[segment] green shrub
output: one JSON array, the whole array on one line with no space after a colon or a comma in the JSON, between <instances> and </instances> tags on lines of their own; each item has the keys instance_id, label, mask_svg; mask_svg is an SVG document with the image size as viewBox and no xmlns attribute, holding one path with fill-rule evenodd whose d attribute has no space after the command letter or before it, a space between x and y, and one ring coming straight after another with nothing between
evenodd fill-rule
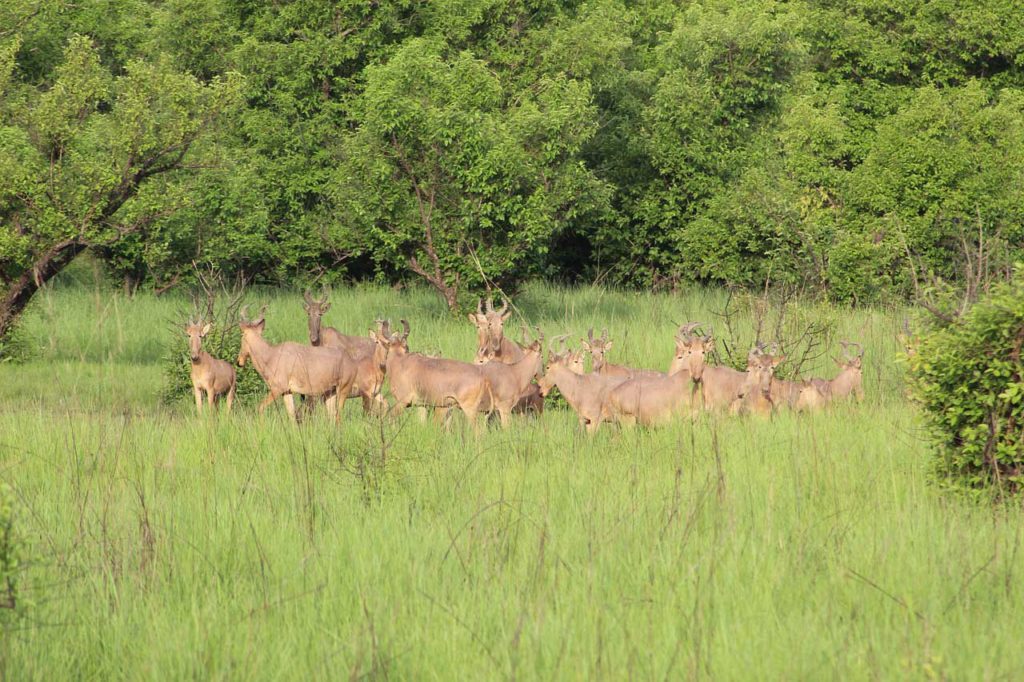
<instances>
[{"instance_id":1,"label":"green shrub","mask_svg":"<svg viewBox=\"0 0 1024 682\"><path fill-rule=\"evenodd\" d=\"M1024 264L1019 264L1012 280L994 287L989 294L960 317L924 335L914 343L907 356L913 394L924 407L938 452L937 471L944 486L970 491L979 496L1020 492L1024 483L1024 363L1021 358L1024 341Z\"/></svg>"},{"instance_id":2,"label":"green shrub","mask_svg":"<svg viewBox=\"0 0 1024 682\"><path fill-rule=\"evenodd\" d=\"M266 395L265 384L250 362L244 367L238 367L236 361L240 347L241 333L237 323L237 311L235 306L225 305L223 309L206 318L213 327L203 341L203 349L214 357L227 361L236 368L236 399L245 405ZM168 343L168 350L164 357L164 384L161 394L162 403L173 404L185 400L192 404L191 364L189 356L188 338L184 331L186 315L182 315L179 324L174 324Z\"/></svg>"}]
</instances>

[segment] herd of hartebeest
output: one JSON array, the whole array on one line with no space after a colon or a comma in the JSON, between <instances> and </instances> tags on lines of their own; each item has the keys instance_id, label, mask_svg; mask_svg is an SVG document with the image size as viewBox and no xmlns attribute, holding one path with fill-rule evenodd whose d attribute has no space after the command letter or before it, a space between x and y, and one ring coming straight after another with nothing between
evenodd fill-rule
<instances>
[{"instance_id":1,"label":"herd of hartebeest","mask_svg":"<svg viewBox=\"0 0 1024 682\"><path fill-rule=\"evenodd\" d=\"M409 351L409 322L402 320L402 332L393 331L388 321L378 320L368 336L348 336L320 322L330 306L325 296L317 301L306 291L304 305L308 318L310 345L294 342L271 344L263 338L265 323L262 310L256 319L247 319L244 307L240 314L241 346L237 361L241 367L249 360L268 386L268 394L259 407L260 412L281 396L292 419L296 419L294 395L324 399L329 414L336 419L340 416L339 399L361 397L366 412L397 414L411 405L434 408L443 421L450 408L457 406L474 425L478 414L497 412L503 426L508 425L512 412L542 412L545 398L556 385L588 433L597 429L602 422L654 425L701 410L727 410L731 413L769 414L783 408L801 411L818 409L835 400L862 396L862 349L857 343L841 342L843 357L836 360L840 370L835 378L788 381L774 377L775 369L784 358L775 347L756 346L748 355L746 371L705 364L715 342L711 334L699 334L700 323L685 323L675 334L675 353L666 373L611 364L606 357L612 345L606 330L597 338L591 329L578 351L566 347L567 334L555 338L544 363L542 332L534 341L519 344L506 337L503 327L511 314L506 301L496 310L491 300L478 302L477 312L468 314L477 331L477 351L474 364ZM218 397L225 395L229 411L234 398L236 374L232 365L201 350L202 339L212 327L201 320L185 326L190 340L191 375L197 410L202 413L204 391L210 408ZM383 395L385 381L392 400L390 407ZM585 371L585 354L591 357L591 372Z\"/></svg>"}]
</instances>

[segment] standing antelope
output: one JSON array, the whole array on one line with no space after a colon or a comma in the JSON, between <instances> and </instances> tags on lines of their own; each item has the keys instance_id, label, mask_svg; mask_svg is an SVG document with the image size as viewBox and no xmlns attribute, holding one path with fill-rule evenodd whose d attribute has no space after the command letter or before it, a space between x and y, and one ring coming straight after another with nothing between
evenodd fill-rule
<instances>
[{"instance_id":1,"label":"standing antelope","mask_svg":"<svg viewBox=\"0 0 1024 682\"><path fill-rule=\"evenodd\" d=\"M752 413L757 414L771 414L775 408L771 395L771 385L775 368L785 359L785 355L774 355L764 352L759 344L755 349L748 354L747 372L735 398L730 405L730 414Z\"/></svg>"},{"instance_id":2,"label":"standing antelope","mask_svg":"<svg viewBox=\"0 0 1024 682\"><path fill-rule=\"evenodd\" d=\"M603 407L607 392L625 380L621 377L607 376L596 373L583 374L577 373L571 368L571 354L568 350L559 354L550 349L543 376L538 380L541 393L544 397L556 386L569 405L577 414L580 426L590 434L595 433L603 420Z\"/></svg>"},{"instance_id":3,"label":"standing antelope","mask_svg":"<svg viewBox=\"0 0 1024 682\"><path fill-rule=\"evenodd\" d=\"M863 399L862 374L862 362L865 350L859 344L847 341L839 341L842 348L842 359L833 358L840 370L836 377L830 380L818 379L811 379L822 393L832 400L849 398L852 394L859 402ZM849 346L855 346L859 351L855 354L850 354Z\"/></svg>"},{"instance_id":4,"label":"standing antelope","mask_svg":"<svg viewBox=\"0 0 1024 682\"><path fill-rule=\"evenodd\" d=\"M240 314L239 326L242 333L240 353L237 360L240 367L251 357L254 366L268 386L268 394L259 406L260 415L276 399L283 396L289 417L297 423L293 394L317 397L326 396L328 412L336 421L340 420L338 397L348 396L355 380L356 364L344 349L306 346L295 342L286 342L275 345L268 343L262 336L265 326L262 309L257 319L247 321L244 307Z\"/></svg>"},{"instance_id":5,"label":"standing antelope","mask_svg":"<svg viewBox=\"0 0 1024 682\"><path fill-rule=\"evenodd\" d=\"M604 329L601 337L595 338L593 334L593 327L588 332L588 340L581 339L582 346L590 353L592 360L592 372L607 376L613 376L626 379L641 375L653 376L655 375L666 376L654 370L636 369L621 365L617 365L607 362L606 358L607 352L612 348L613 343L608 337L608 330Z\"/></svg>"},{"instance_id":6,"label":"standing antelope","mask_svg":"<svg viewBox=\"0 0 1024 682\"><path fill-rule=\"evenodd\" d=\"M333 327L322 327L322 316L330 309L331 305L328 301L326 293L322 293L321 300L315 300L307 289L304 293L304 309L307 314L310 345L345 349L354 357L371 354L375 346L374 340L363 336L353 336L343 334Z\"/></svg>"},{"instance_id":7,"label":"standing antelope","mask_svg":"<svg viewBox=\"0 0 1024 682\"><path fill-rule=\"evenodd\" d=\"M525 401L530 401L535 394L540 405L532 406L539 413L543 408L543 397L538 386L532 383L542 369L542 352L544 337L538 328L539 338L526 347L524 356L516 363L502 363L495 358L492 349L485 362L479 364L491 387L491 397L490 404L482 407L485 411L496 410L499 414L502 426L507 428L512 410Z\"/></svg>"},{"instance_id":8,"label":"standing antelope","mask_svg":"<svg viewBox=\"0 0 1024 682\"><path fill-rule=\"evenodd\" d=\"M692 410L705 367L705 354L712 345L710 337L695 336L689 333L697 324L683 326L676 337L676 354L669 374L638 375L621 383L609 391L604 406L604 418L629 426L639 423L643 425L653 425L663 423Z\"/></svg>"},{"instance_id":9,"label":"standing antelope","mask_svg":"<svg viewBox=\"0 0 1024 682\"><path fill-rule=\"evenodd\" d=\"M525 352L523 347L504 336L504 324L512 313L507 300L503 298L502 307L498 310L494 310L493 301L490 296L486 303L486 313L483 309L483 300L478 298L477 313L468 313L469 320L476 326L478 339L478 353L491 351L497 361L507 363L519 362Z\"/></svg>"},{"instance_id":10,"label":"standing antelope","mask_svg":"<svg viewBox=\"0 0 1024 682\"><path fill-rule=\"evenodd\" d=\"M477 422L476 418L482 402L493 403L489 381L480 366L448 359L428 357L418 353L409 353L407 341L410 329L407 321L401 320L405 333L391 333L387 323L375 334L375 341L384 348L386 373L390 391L396 402L391 409L391 414L400 414L407 406L416 405L427 407L446 408L456 405L461 409L470 423L476 428Z\"/></svg>"},{"instance_id":11,"label":"standing antelope","mask_svg":"<svg viewBox=\"0 0 1024 682\"><path fill-rule=\"evenodd\" d=\"M209 408L213 408L216 397L226 394L226 410L230 412L236 389L236 373L230 363L216 358L201 349L202 339L210 332L211 323L204 324L202 319L194 322L190 319L185 327L185 331L189 338L191 369L191 378L197 411L201 416L202 412L202 393L205 391Z\"/></svg>"}]
</instances>

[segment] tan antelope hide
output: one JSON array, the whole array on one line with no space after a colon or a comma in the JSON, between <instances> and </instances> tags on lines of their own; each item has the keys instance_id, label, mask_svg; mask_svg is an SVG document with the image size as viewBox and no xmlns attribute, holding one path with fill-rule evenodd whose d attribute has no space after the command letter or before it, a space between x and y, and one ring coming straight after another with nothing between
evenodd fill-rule
<instances>
[{"instance_id":1,"label":"tan antelope hide","mask_svg":"<svg viewBox=\"0 0 1024 682\"><path fill-rule=\"evenodd\" d=\"M482 357L491 354L496 361L509 364L520 361L525 352L523 347L504 335L504 324L511 315L508 301L503 298L501 309L495 310L492 297L488 297L485 311L483 300L478 298L477 313L469 313L468 317L477 329L477 354Z\"/></svg>"},{"instance_id":2,"label":"tan antelope hide","mask_svg":"<svg viewBox=\"0 0 1024 682\"><path fill-rule=\"evenodd\" d=\"M184 329L189 338L192 383L197 412L202 415L202 394L205 392L209 409L213 408L215 400L222 395L226 395L226 410L230 412L234 399L236 387L236 373L230 363L216 358L201 349L202 340L210 331L211 325L200 320L194 322L190 319Z\"/></svg>"},{"instance_id":3,"label":"tan antelope hide","mask_svg":"<svg viewBox=\"0 0 1024 682\"><path fill-rule=\"evenodd\" d=\"M603 407L608 391L626 379L621 377L601 375L597 373L581 374L575 373L570 367L570 352L558 353L549 350L548 357L543 376L539 380L540 392L545 396L556 386L571 408L576 412L580 426L591 434L597 430L603 420Z\"/></svg>"},{"instance_id":4,"label":"tan antelope hide","mask_svg":"<svg viewBox=\"0 0 1024 682\"><path fill-rule=\"evenodd\" d=\"M503 427L508 427L511 412L524 401L524 397L535 392L540 401L536 409L538 413L542 410L543 400L539 388L533 382L542 369L542 352L544 337L538 328L539 338L526 347L523 357L516 363L504 363L496 360L492 349L487 362L479 365L491 386L491 400L489 406L480 406L483 411L497 410Z\"/></svg>"},{"instance_id":5,"label":"tan antelope hide","mask_svg":"<svg viewBox=\"0 0 1024 682\"><path fill-rule=\"evenodd\" d=\"M404 333L391 333L387 322L376 337L376 343L384 347L386 354L385 367L388 386L395 401L390 413L398 415L406 408L413 405L438 408L446 408L458 405L470 423L476 427L478 412L482 403L492 401L490 384L480 366L449 359L429 357L408 351L409 324L403 319Z\"/></svg>"},{"instance_id":6,"label":"tan antelope hide","mask_svg":"<svg viewBox=\"0 0 1024 682\"><path fill-rule=\"evenodd\" d=\"M839 373L832 380L816 379L811 380L818 388L820 392L832 401L846 399L852 396L859 401L863 399L863 390L862 383L863 377L862 364L864 351L860 344L847 341L839 341L842 348L842 359L834 358L835 362L840 369ZM859 350L855 353L850 353L849 346L854 346Z\"/></svg>"},{"instance_id":7,"label":"tan antelope hide","mask_svg":"<svg viewBox=\"0 0 1024 682\"><path fill-rule=\"evenodd\" d=\"M674 418L691 413L695 408L699 385L703 377L706 349L712 345L710 338L688 335L694 326L681 328L676 338L677 352L672 364L672 373L666 375L636 376L623 382L609 391L605 404L604 413L606 420L619 422L627 427L637 423L648 426L666 423Z\"/></svg>"},{"instance_id":8,"label":"tan antelope hide","mask_svg":"<svg viewBox=\"0 0 1024 682\"><path fill-rule=\"evenodd\" d=\"M608 338L608 330L604 329L601 337L595 338L593 334L593 327L588 332L588 340L581 339L582 347L591 354L592 362L592 372L607 376L614 376L624 379L632 378L639 375L656 376L665 376L666 375L655 370L631 368L623 365L616 365L608 362L606 357L613 345L613 341Z\"/></svg>"},{"instance_id":9,"label":"tan antelope hide","mask_svg":"<svg viewBox=\"0 0 1024 682\"><path fill-rule=\"evenodd\" d=\"M355 358L374 353L375 344L373 339L362 336L344 335L335 328L322 326L322 317L331 307L326 294L322 292L319 300L313 298L308 290L303 293L304 301L303 307L307 314L310 345L315 346L342 348Z\"/></svg>"},{"instance_id":10,"label":"tan antelope hide","mask_svg":"<svg viewBox=\"0 0 1024 682\"><path fill-rule=\"evenodd\" d=\"M292 342L286 342L275 345L269 343L262 337L265 324L262 310L257 320L246 320L243 307L239 324L242 334L242 338L238 364L242 367L250 357L254 367L267 384L268 394L258 407L261 415L267 406L279 397L283 397L290 418L297 423L293 396L297 394L305 396L326 397L328 412L336 420L340 419L338 396L348 396L355 380L356 364L348 353L341 348L314 347Z\"/></svg>"},{"instance_id":11,"label":"tan antelope hide","mask_svg":"<svg viewBox=\"0 0 1024 682\"><path fill-rule=\"evenodd\" d=\"M766 353L759 344L748 356L747 370L736 397L730 406L730 413L735 414L742 414L747 413L763 415L770 415L775 408L771 396L771 385L775 369L785 358L785 356Z\"/></svg>"}]
</instances>

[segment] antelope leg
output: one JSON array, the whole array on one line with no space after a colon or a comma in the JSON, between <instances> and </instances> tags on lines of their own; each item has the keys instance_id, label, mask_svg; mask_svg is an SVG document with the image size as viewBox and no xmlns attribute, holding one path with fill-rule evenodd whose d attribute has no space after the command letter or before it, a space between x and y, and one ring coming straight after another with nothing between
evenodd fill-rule
<instances>
[{"instance_id":1,"label":"antelope leg","mask_svg":"<svg viewBox=\"0 0 1024 682\"><path fill-rule=\"evenodd\" d=\"M298 423L294 401L294 396L292 393L288 393L283 396L285 406L289 416L294 423Z\"/></svg>"},{"instance_id":2,"label":"antelope leg","mask_svg":"<svg viewBox=\"0 0 1024 682\"><path fill-rule=\"evenodd\" d=\"M202 392L200 388L194 386L193 392L197 410L197 413L201 415L202 413Z\"/></svg>"},{"instance_id":3,"label":"antelope leg","mask_svg":"<svg viewBox=\"0 0 1024 682\"><path fill-rule=\"evenodd\" d=\"M236 384L232 383L230 388L227 394L226 405L226 412L230 413L235 396Z\"/></svg>"},{"instance_id":4,"label":"antelope leg","mask_svg":"<svg viewBox=\"0 0 1024 682\"><path fill-rule=\"evenodd\" d=\"M271 390L258 407L258 411L261 416L263 414L267 406L271 404L277 397Z\"/></svg>"}]
</instances>

